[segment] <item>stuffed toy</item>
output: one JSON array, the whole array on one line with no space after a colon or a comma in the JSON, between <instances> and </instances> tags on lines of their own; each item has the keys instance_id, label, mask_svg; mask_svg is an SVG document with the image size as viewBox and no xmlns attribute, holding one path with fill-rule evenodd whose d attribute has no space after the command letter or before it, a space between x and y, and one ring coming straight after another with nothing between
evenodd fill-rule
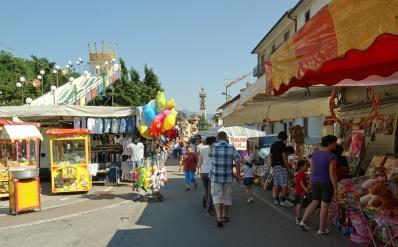
<instances>
[{"instance_id":1,"label":"stuffed toy","mask_svg":"<svg viewBox=\"0 0 398 247\"><path fill-rule=\"evenodd\" d=\"M376 195L371 192L372 190L372 188L377 182L382 181L382 180L378 178L373 178L375 179L369 179L364 182L360 187L366 190L367 190L368 194L364 195L361 197L360 198L360 203L362 206L379 207L381 206L381 201L378 195Z\"/></svg>"},{"instance_id":2,"label":"stuffed toy","mask_svg":"<svg viewBox=\"0 0 398 247\"><path fill-rule=\"evenodd\" d=\"M398 207L398 199L396 199L393 195L393 193L389 190L388 185L388 184L382 181L378 181L372 186L371 191L372 194L380 196L381 202L382 202L381 206L383 210L388 210L393 209Z\"/></svg>"}]
</instances>

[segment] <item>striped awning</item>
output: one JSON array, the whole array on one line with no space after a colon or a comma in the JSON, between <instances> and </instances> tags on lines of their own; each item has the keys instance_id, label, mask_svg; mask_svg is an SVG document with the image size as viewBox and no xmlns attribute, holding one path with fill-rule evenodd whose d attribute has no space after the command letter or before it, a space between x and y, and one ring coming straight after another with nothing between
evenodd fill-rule
<instances>
[{"instance_id":1,"label":"striped awning","mask_svg":"<svg viewBox=\"0 0 398 247\"><path fill-rule=\"evenodd\" d=\"M272 91L278 95L283 93L292 87L307 87L320 84L328 86L334 85L345 79L353 80L351 85L355 85L355 81L360 81L373 75L388 77L398 70L398 0L333 0L330 4L324 7L312 18L294 35L271 55L269 60L265 61L266 73L268 85L268 94Z\"/></svg>"}]
</instances>

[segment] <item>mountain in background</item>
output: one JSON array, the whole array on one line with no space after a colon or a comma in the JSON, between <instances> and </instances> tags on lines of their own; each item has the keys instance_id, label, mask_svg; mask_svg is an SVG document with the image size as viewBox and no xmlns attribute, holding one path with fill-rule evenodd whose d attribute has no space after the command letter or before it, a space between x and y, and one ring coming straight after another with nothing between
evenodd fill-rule
<instances>
[{"instance_id":1,"label":"mountain in background","mask_svg":"<svg viewBox=\"0 0 398 247\"><path fill-rule=\"evenodd\" d=\"M178 111L183 113L187 116L195 115L199 115L199 113L197 112L192 111L185 109L181 109L183 110ZM211 114L210 113L206 114L206 117L208 121L211 121L214 115L215 114Z\"/></svg>"}]
</instances>

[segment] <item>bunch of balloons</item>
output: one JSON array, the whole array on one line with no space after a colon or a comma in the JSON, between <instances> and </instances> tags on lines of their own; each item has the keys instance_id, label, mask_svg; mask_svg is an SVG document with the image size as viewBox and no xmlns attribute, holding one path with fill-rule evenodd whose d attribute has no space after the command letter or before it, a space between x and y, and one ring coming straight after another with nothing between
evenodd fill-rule
<instances>
[{"instance_id":1,"label":"bunch of balloons","mask_svg":"<svg viewBox=\"0 0 398 247\"><path fill-rule=\"evenodd\" d=\"M159 139L163 142L166 143L170 140L175 138L176 134L175 124L178 113L175 109L176 103L174 99L166 100L165 94L162 92L157 92L156 99L152 100L147 104L143 106L142 111L142 115L143 123L139 125L139 131L142 136L147 139L153 140L154 139Z\"/></svg>"}]
</instances>

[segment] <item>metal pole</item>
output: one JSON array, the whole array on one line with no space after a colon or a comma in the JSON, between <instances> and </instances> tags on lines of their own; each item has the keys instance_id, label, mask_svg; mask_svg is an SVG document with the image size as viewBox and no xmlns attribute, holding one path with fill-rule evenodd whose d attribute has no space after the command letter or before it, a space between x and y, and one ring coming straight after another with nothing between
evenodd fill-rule
<instances>
[{"instance_id":1,"label":"metal pole","mask_svg":"<svg viewBox=\"0 0 398 247\"><path fill-rule=\"evenodd\" d=\"M228 87L226 84L225 90L226 102L228 102Z\"/></svg>"},{"instance_id":2,"label":"metal pole","mask_svg":"<svg viewBox=\"0 0 398 247\"><path fill-rule=\"evenodd\" d=\"M59 86L59 79L58 70L56 74L57 80L57 89Z\"/></svg>"},{"instance_id":3,"label":"metal pole","mask_svg":"<svg viewBox=\"0 0 398 247\"><path fill-rule=\"evenodd\" d=\"M43 78L44 80L44 75L42 75L41 83L42 85L42 96L44 93L44 87L43 80L44 82Z\"/></svg>"},{"instance_id":4,"label":"metal pole","mask_svg":"<svg viewBox=\"0 0 398 247\"><path fill-rule=\"evenodd\" d=\"M23 105L24 104L23 91L23 82L21 82L21 104Z\"/></svg>"},{"instance_id":5,"label":"metal pole","mask_svg":"<svg viewBox=\"0 0 398 247\"><path fill-rule=\"evenodd\" d=\"M53 104L55 107L56 104L55 91L54 89L53 94Z\"/></svg>"}]
</instances>

